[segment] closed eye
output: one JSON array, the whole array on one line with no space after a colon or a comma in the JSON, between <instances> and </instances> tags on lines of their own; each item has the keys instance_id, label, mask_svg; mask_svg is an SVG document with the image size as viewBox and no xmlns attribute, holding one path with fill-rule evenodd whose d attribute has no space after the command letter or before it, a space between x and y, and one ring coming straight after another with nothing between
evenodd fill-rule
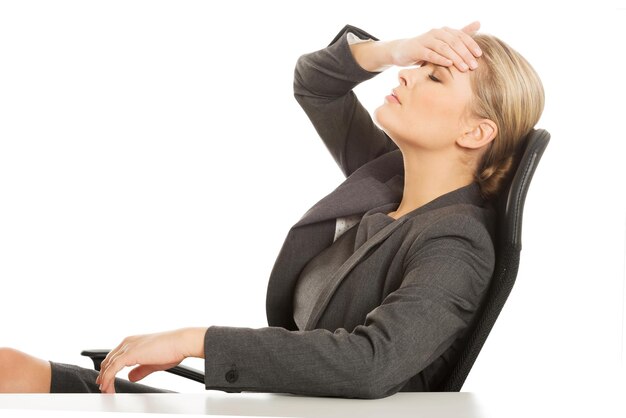
<instances>
[{"instance_id":1,"label":"closed eye","mask_svg":"<svg viewBox=\"0 0 626 418\"><path fill-rule=\"evenodd\" d=\"M431 74L429 74L429 78L434 81L436 82L440 82L440 80L439 80Z\"/></svg>"}]
</instances>

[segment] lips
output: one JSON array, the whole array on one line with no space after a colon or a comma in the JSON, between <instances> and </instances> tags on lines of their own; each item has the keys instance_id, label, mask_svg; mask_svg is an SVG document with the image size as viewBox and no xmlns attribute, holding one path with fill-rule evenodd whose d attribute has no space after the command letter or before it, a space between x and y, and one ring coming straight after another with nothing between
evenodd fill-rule
<instances>
[{"instance_id":1,"label":"lips","mask_svg":"<svg viewBox=\"0 0 626 418\"><path fill-rule=\"evenodd\" d=\"M400 101L398 96L395 90L396 89L392 90L392 95L397 99L400 104L401 104L401 101Z\"/></svg>"}]
</instances>

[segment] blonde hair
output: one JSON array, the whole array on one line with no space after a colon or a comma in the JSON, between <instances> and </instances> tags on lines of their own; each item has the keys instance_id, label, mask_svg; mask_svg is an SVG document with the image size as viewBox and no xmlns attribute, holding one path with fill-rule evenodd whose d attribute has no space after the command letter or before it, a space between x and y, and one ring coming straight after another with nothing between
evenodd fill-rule
<instances>
[{"instance_id":1,"label":"blonde hair","mask_svg":"<svg viewBox=\"0 0 626 418\"><path fill-rule=\"evenodd\" d=\"M537 73L525 58L503 41L490 34L478 33L471 36L481 48L482 54L477 60L479 64L476 70L470 71L470 81L473 93L473 97L468 104L468 111L473 116L492 120L497 125L497 134L487 147L480 160L473 177L480 187L481 193L485 199L490 200L496 196L513 165L514 159L524 138L534 127L543 112L545 97L542 83Z\"/></svg>"}]
</instances>

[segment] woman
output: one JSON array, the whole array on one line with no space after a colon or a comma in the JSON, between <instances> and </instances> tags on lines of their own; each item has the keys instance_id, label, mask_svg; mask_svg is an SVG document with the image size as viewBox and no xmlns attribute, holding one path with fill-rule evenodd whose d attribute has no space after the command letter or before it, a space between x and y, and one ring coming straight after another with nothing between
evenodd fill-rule
<instances>
[{"instance_id":1,"label":"woman","mask_svg":"<svg viewBox=\"0 0 626 418\"><path fill-rule=\"evenodd\" d=\"M544 93L537 74L521 55L493 36L475 33L480 25L476 22L460 30L443 27L413 38L383 42L355 26L346 25L326 48L299 57L295 68L293 93L348 179L317 203L290 229L271 273L266 300L268 327L258 329L235 327L190 328L125 338L103 361L101 372L39 359L13 349L0 349L0 392L164 392L168 391L135 383L150 373L175 366L188 356L205 358L205 387L230 392L283 392L313 396L335 396L357 398L382 398L400 391L436 391L453 366L465 336L486 293L494 266L494 212L490 202L496 194L522 138L532 129L543 111ZM399 84L374 113L378 127L353 93L353 87L392 66L415 66L399 72ZM114 377L125 366L135 366L128 381Z\"/></svg>"}]
</instances>

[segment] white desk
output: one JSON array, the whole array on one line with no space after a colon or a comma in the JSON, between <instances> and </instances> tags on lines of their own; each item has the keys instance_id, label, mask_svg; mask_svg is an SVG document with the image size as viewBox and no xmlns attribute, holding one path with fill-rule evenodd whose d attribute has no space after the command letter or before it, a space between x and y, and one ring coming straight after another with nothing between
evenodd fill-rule
<instances>
[{"instance_id":1,"label":"white desk","mask_svg":"<svg viewBox=\"0 0 626 418\"><path fill-rule=\"evenodd\" d=\"M0 394L0 416L32 416L33 412L38 416L60 416L58 411L83 411L81 416L101 416L105 412L174 414L190 414L228 416L321 417L408 417L449 418L496 417L500 418L519 417L584 417L621 418L626 417L623 391L615 390L610 393L581 393L541 394L533 393L502 395L479 394L467 392L451 393L398 393L386 398L371 400L315 397L305 397L287 394L265 393L228 393L210 390L205 393L155 394ZM75 413L66 413L68 417L80 416Z\"/></svg>"}]
</instances>

